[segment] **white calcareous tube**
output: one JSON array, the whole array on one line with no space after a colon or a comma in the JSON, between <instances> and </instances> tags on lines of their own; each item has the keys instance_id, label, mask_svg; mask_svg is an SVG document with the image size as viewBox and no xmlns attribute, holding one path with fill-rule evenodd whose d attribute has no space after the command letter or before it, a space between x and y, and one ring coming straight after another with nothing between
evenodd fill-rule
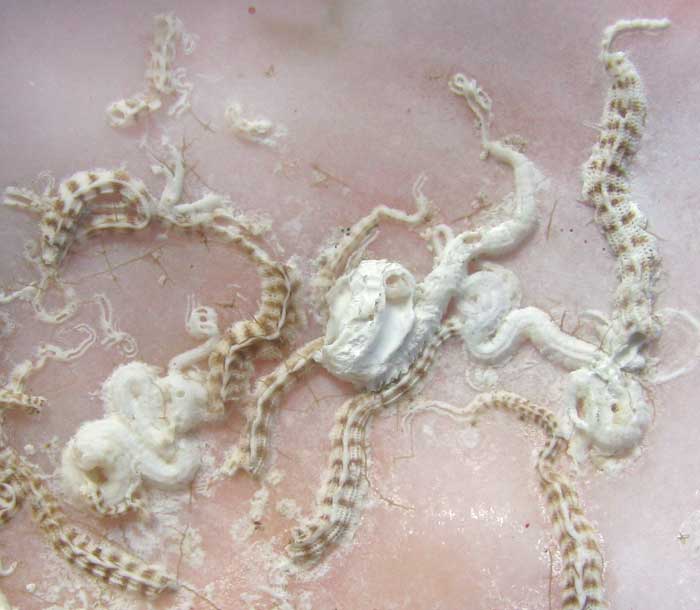
<instances>
[{"instance_id":1,"label":"white calcareous tube","mask_svg":"<svg viewBox=\"0 0 700 610\"><path fill-rule=\"evenodd\" d=\"M189 432L203 421L206 413L207 395L205 387L200 381L174 369L161 378L158 369L137 361L117 368L103 386L102 397L105 403L106 416L102 419L84 423L64 449L62 456L62 475L64 487L68 494L104 514L117 514L133 508L137 505L136 496L143 482L162 488L177 488L187 485L193 478L200 464L200 455L195 441L180 436Z\"/></svg>"},{"instance_id":2,"label":"white calcareous tube","mask_svg":"<svg viewBox=\"0 0 700 610\"><path fill-rule=\"evenodd\" d=\"M592 448L597 456L603 458L614 458L632 455L637 450L652 421L653 412L650 403L646 399L643 388L637 380L614 365L602 365L577 370L570 374L571 383L568 398L568 416L574 427L574 437L569 452L580 462Z\"/></svg>"},{"instance_id":3,"label":"white calcareous tube","mask_svg":"<svg viewBox=\"0 0 700 610\"><path fill-rule=\"evenodd\" d=\"M137 457L132 450L134 444L129 427L115 417L85 422L63 450L61 472L64 490L74 500L104 506L103 511L118 512L135 505L135 495L141 483Z\"/></svg>"},{"instance_id":4,"label":"white calcareous tube","mask_svg":"<svg viewBox=\"0 0 700 610\"><path fill-rule=\"evenodd\" d=\"M339 279L327 295L330 315L327 326L324 345L320 354L319 361L328 371L339 377L362 387L378 388L395 375L394 370L400 368L405 357L402 353L405 341L414 326L416 316L414 311L415 279L402 265L384 260L367 260L362 262L354 270Z\"/></svg>"}]
</instances>

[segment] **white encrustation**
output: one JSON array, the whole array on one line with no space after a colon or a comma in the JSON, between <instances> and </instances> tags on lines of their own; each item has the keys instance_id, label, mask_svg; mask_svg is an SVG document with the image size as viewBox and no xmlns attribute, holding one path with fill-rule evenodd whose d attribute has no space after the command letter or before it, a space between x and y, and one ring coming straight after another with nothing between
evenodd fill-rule
<instances>
[{"instance_id":1,"label":"white encrustation","mask_svg":"<svg viewBox=\"0 0 700 610\"><path fill-rule=\"evenodd\" d=\"M84 422L63 450L61 470L64 490L74 499L105 515L121 514L135 508L143 508L140 496L144 482L165 489L180 489L191 482L200 466L200 454L196 440L186 436L208 418L208 396L203 372L196 367L197 363L207 357L220 335L216 314L213 309L201 306L196 307L191 299L186 327L190 335L204 343L170 360L167 374L162 375L158 368L138 361L119 366L104 383L101 395L106 410L103 419Z\"/></svg>"}]
</instances>

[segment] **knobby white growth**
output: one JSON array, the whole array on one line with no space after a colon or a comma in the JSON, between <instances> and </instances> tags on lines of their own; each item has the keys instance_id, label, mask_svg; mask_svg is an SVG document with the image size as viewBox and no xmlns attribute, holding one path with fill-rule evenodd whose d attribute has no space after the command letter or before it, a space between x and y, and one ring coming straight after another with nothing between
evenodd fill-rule
<instances>
[{"instance_id":1,"label":"knobby white growth","mask_svg":"<svg viewBox=\"0 0 700 610\"><path fill-rule=\"evenodd\" d=\"M652 408L639 381L632 375L623 371L603 352L595 346L562 332L547 314L535 308L529 307L511 312L505 319L495 338L485 342L467 345L470 355L485 362L498 362L504 356L513 352L518 345L527 339L548 359L570 370L577 369L571 372L566 411L576 431L571 447L572 455L579 461L583 461L591 448L595 450L595 457L601 465L606 458L625 457L638 452L638 448L652 421Z\"/></svg>"},{"instance_id":2,"label":"knobby white growth","mask_svg":"<svg viewBox=\"0 0 700 610\"><path fill-rule=\"evenodd\" d=\"M510 310L517 303L519 292L514 275L503 277L504 271L492 266L471 275L464 283L464 289L459 301L459 309L465 320L462 333L467 351L475 360L490 364L499 363L512 354L526 341L531 342L545 358L571 371L566 411L577 433L571 447L572 455L579 460L585 459L589 449L594 448L596 458L600 460L624 456L634 453L651 423L652 412L641 385L631 374L627 373L600 347L563 332L545 312L533 307Z\"/></svg>"},{"instance_id":3,"label":"knobby white growth","mask_svg":"<svg viewBox=\"0 0 700 610\"><path fill-rule=\"evenodd\" d=\"M593 458L604 468L607 459L635 455L639 452L639 447L652 421L653 410L639 381L631 375L619 370L618 367L602 365L579 369L570 375L570 386L567 398L567 414L575 429L569 452L580 462L584 459L591 448L596 449Z\"/></svg>"},{"instance_id":4,"label":"knobby white growth","mask_svg":"<svg viewBox=\"0 0 700 610\"><path fill-rule=\"evenodd\" d=\"M363 389L376 390L391 382L405 372L440 326L451 299L460 292L470 262L484 257L504 255L517 247L534 231L537 224L536 191L542 181L533 164L522 154L488 138L491 101L478 86L459 74L450 80L450 89L465 98L480 122L484 154L493 156L513 169L515 180L515 205L512 217L495 226L454 235L450 228L442 225L428 232L436 251L435 267L420 285L402 265L385 261L364 261L338 279L325 296L330 315L319 361L329 371ZM373 212L356 226L370 226L369 218L377 215Z\"/></svg>"},{"instance_id":5,"label":"knobby white growth","mask_svg":"<svg viewBox=\"0 0 700 610\"><path fill-rule=\"evenodd\" d=\"M512 272L492 264L486 265L464 280L457 304L464 321L462 336L467 351L475 359L486 364L501 363L509 357L526 341L530 342L548 359L570 370L592 365L606 355L594 345L565 333L546 313L534 307L514 308L520 303L520 288L518 280Z\"/></svg>"},{"instance_id":6,"label":"knobby white growth","mask_svg":"<svg viewBox=\"0 0 700 610\"><path fill-rule=\"evenodd\" d=\"M319 361L330 372L336 376L352 382L359 388L376 389L389 382L407 368L415 355L407 352L405 343L416 322L417 315L415 309L416 283L413 275L400 264L381 260L365 260L349 273L339 278L327 296L330 313Z\"/></svg>"},{"instance_id":7,"label":"knobby white growth","mask_svg":"<svg viewBox=\"0 0 700 610\"><path fill-rule=\"evenodd\" d=\"M167 374L162 377L157 369L137 361L117 368L103 386L102 397L105 407L105 418L84 423L66 446L62 455L62 474L64 489L75 499L104 515L117 515L143 506L140 496L143 481L167 490L189 485L200 465L200 455L195 441L185 436L207 419L207 394L204 374L196 368L196 364L207 358L220 335L215 312L207 307L197 307L191 297L186 327L194 339L206 339L202 345L172 359Z\"/></svg>"},{"instance_id":8,"label":"knobby white growth","mask_svg":"<svg viewBox=\"0 0 700 610\"><path fill-rule=\"evenodd\" d=\"M345 232L345 238L336 248L321 259L315 289L323 296L329 316L323 346L318 355L319 362L336 376L349 380L365 391L346 403L338 413L331 438L333 444L327 472L318 495L316 515L294 531L287 551L294 562L303 565L314 564L347 533L356 517L366 464L365 447L366 430L375 412L415 390L426 374L440 345L448 338L458 333L464 324L459 318L442 321L450 301L467 290L468 263L511 252L531 235L537 223L535 193L542 181L533 165L523 154L489 139L490 101L474 82L458 75L451 82L451 88L465 98L481 123L483 152L511 166L515 177L515 206L511 217L495 226L455 235L449 227L440 225L425 232L435 251L435 267L420 284L401 264L382 260L359 260L383 216L414 226L428 219L428 202L420 191L420 182L413 188L418 210L413 216L380 206ZM475 327L482 328L495 325L490 311L470 311L464 305L462 314L477 313ZM499 316L511 310L509 302ZM498 279L510 278L505 270ZM519 293L511 298L519 301Z\"/></svg>"}]
</instances>

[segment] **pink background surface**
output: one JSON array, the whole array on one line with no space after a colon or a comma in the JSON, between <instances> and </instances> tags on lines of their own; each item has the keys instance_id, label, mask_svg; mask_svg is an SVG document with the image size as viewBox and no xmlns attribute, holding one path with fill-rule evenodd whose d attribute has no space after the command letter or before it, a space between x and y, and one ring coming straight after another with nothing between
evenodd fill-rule
<instances>
[{"instance_id":1,"label":"pink background surface","mask_svg":"<svg viewBox=\"0 0 700 610\"><path fill-rule=\"evenodd\" d=\"M477 79L494 100L493 135L519 134L528 141L527 154L552 183L539 200L541 226L533 239L505 263L521 278L524 304L542 307L572 331L581 310L608 310L614 285L613 260L587 206L579 204L580 166L589 155L608 83L596 56L602 29L619 18L670 17L674 27L657 35L627 34L617 42L639 68L649 99L649 117L642 148L633 165L633 193L659 240L664 267L658 304L700 314L697 184L700 171L697 118L700 83L697 53L700 11L694 2L529 2L200 2L5 2L0 7L0 185L29 186L44 169L61 179L76 171L125 164L157 194L161 184L149 174L150 158L136 146L144 132L156 143L162 131L191 142L187 158L210 189L229 194L241 210L267 214L273 223L267 242L281 259L296 255L308 281L313 257L337 226L347 226L380 202L409 208L414 177L427 173L426 193L441 209L443 222L461 218L481 190L495 203L513 188L509 170L479 160L479 140L469 111L447 90L446 79L457 70ZM470 431L447 420L421 415L411 433L400 429L394 416L378 420L371 431L371 489L359 529L309 582L289 582L290 604L322 610L549 609L551 531L536 488L531 454L540 444L505 417L489 417L479 428L480 443L470 449ZM700 509L696 372L650 389L657 412L641 458L616 477L585 469L576 482L587 512L602 536L610 608L629 610L700 608L700 530L684 542L677 538L687 520ZM281 553L291 522L274 510L276 501L289 496L310 511L326 454L333 413L350 389L318 373L294 393L275 421L275 462L286 478L273 489L261 526L246 543L233 540L230 525L246 517L257 484L242 477L216 482L211 497L196 494L178 510L175 527L143 555L176 568L180 530L189 527L202 537L203 559L183 558L179 576L207 594L220 608L245 608L241 594L260 595L251 608L275 608L262 558L269 547ZM79 246L64 270L82 296L102 291L110 296L119 326L138 340L140 360L160 366L194 344L183 330L188 293L209 305L231 302L250 311L258 294L254 270L235 250L196 238L156 239L156 230L137 235L101 237ZM194 84L193 112L215 130L208 132L190 115L173 121L162 113L130 131L112 130L103 112L110 102L141 90L153 14L172 9L200 39L193 55L178 59ZM0 558L20 564L0 585L12 603L23 609L120 607L96 586L51 554L25 510L0 532ZM61 447L82 421L102 416L101 402L92 395L123 357L96 345L85 358L68 365L51 364L29 382L31 391L49 398L49 407L35 419L13 412L4 425L15 448L56 440ZM566 375L526 347L498 372L500 385L558 410L561 405ZM22 242L37 236L34 217L0 207L0 285L10 287L32 278L21 256ZM41 340L71 345L78 335L35 322L26 304L6 307L18 324L15 334L1 343L0 373L4 374ZM289 134L276 150L238 140L224 127L223 108L232 100L287 127ZM466 383L467 360L456 341L443 350L423 396L464 403L475 393ZM430 270L431 258L422 241L405 230L386 228L372 247L373 256L399 260L419 276ZM236 438L242 417L234 410L223 424L200 431L217 462ZM670 369L692 356L692 337L672 327L656 351ZM134 546L135 524L115 526L72 511L79 522ZM206 608L205 602L169 597L159 607ZM31 459L53 474L57 463L41 451ZM186 188L193 199L204 191L202 182L190 174ZM163 515L143 524L145 541L151 540ZM85 307L75 320L95 323L95 308ZM315 185L314 166L337 178ZM225 322L236 319L235 309L218 307ZM551 608L559 607L555 572ZM161 247L158 263L144 254ZM323 332L312 322L304 337ZM124 607L145 608L145 602L130 600Z\"/></svg>"}]
</instances>

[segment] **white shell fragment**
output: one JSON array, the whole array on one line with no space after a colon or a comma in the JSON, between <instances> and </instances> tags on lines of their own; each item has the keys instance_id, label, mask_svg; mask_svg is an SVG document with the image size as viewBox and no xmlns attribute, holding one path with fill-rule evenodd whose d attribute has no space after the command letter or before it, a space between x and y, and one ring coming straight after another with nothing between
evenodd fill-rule
<instances>
[{"instance_id":1,"label":"white shell fragment","mask_svg":"<svg viewBox=\"0 0 700 610\"><path fill-rule=\"evenodd\" d=\"M361 262L356 269L340 278L327 296L330 314L326 330L324 346L320 356L320 362L328 371L341 378L363 387L377 387L398 374L400 368L405 365L404 345L415 324L414 298L416 284L412 274L399 264L381 260L367 260Z\"/></svg>"}]
</instances>

